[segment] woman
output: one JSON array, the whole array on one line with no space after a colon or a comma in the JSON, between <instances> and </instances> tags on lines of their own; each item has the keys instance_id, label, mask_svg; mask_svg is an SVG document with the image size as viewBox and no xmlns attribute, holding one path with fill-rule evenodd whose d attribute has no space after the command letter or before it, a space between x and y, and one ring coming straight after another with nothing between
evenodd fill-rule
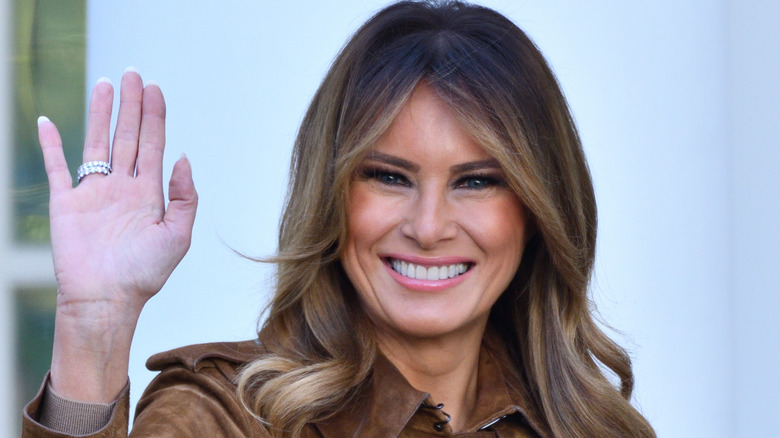
<instances>
[{"instance_id":1,"label":"woman","mask_svg":"<svg viewBox=\"0 0 780 438\"><path fill-rule=\"evenodd\" d=\"M399 2L381 11L356 32L330 68L302 123L293 153L290 189L280 229L276 291L257 341L189 347L153 357L148 366L161 371L138 404L133 436L420 436L462 433L466 436L654 436L651 426L629 403L633 380L628 355L597 328L590 313L587 289L595 253L596 211L590 176L567 105L544 58L521 30L493 10L456 2ZM162 199L161 159L164 140L164 103L159 88L130 71L123 76L120 112L110 158L112 169L101 163L85 168L86 178L73 190L54 125L43 119L40 136L51 187L52 243L59 290L54 356L45 392L26 408L25 435L44 436L52 429L97 436L121 436L126 433L128 352L135 324L145 302L159 290L188 247L197 201L188 161L183 158L173 168L167 210ZM111 85L99 82L94 91L83 161L108 162ZM619 380L619 389L610 384L605 368ZM89 412L100 412L98 421L86 421Z\"/></svg>"}]
</instances>

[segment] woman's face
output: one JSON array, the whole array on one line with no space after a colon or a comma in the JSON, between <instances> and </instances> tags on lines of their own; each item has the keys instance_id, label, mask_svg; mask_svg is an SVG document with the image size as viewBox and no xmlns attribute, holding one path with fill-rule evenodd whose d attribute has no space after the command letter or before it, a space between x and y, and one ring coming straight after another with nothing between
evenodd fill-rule
<instances>
[{"instance_id":1,"label":"woman's face","mask_svg":"<svg viewBox=\"0 0 780 438\"><path fill-rule=\"evenodd\" d=\"M509 284L519 265L526 240L527 227L526 210L506 184L499 164L478 145L461 126L452 111L427 84L416 89L397 117L369 155L358 167L350 188L348 206L348 241L341 259L344 268L379 334L421 337L437 337L465 330L483 330L492 306Z\"/></svg>"}]
</instances>

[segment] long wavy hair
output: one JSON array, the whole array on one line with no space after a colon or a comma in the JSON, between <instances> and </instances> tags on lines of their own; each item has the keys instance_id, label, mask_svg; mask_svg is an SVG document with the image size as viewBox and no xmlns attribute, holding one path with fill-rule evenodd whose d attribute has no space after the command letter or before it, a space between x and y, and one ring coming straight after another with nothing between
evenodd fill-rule
<instances>
[{"instance_id":1,"label":"long wavy hair","mask_svg":"<svg viewBox=\"0 0 780 438\"><path fill-rule=\"evenodd\" d=\"M280 226L276 290L258 335L269 353L246 366L238 379L239 396L247 408L277 436L298 436L307 423L327 418L356 397L370 377L377 350L371 327L339 262L347 234L347 193L356 168L421 81L429 83L458 116L464 127L501 165L508 184L529 211L536 232L526 246L517 274L494 308L489 320L501 335L518 375L526 384L549 435L567 437L655 436L652 427L629 402L634 381L628 354L605 335L594 321L588 291L595 255L597 215L591 177L567 103L549 66L533 42L507 18L486 7L446 1L402 1L380 11L356 32L338 55L315 95L301 125L293 151L287 200Z\"/></svg>"}]
</instances>

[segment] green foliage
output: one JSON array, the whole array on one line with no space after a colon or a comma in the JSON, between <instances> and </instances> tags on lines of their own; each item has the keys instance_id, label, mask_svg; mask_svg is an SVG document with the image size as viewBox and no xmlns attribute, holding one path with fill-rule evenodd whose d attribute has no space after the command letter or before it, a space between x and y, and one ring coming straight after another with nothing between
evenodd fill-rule
<instances>
[{"instance_id":1,"label":"green foliage","mask_svg":"<svg viewBox=\"0 0 780 438\"><path fill-rule=\"evenodd\" d=\"M85 129L85 106L86 0L16 0L14 12L14 54L13 58L14 86L13 156L14 164L13 184L14 234L17 241L27 243L45 243L49 241L48 218L48 191L42 157L37 140L37 117L44 114L56 123L62 135L67 159L72 168L81 162L81 150Z\"/></svg>"}]
</instances>

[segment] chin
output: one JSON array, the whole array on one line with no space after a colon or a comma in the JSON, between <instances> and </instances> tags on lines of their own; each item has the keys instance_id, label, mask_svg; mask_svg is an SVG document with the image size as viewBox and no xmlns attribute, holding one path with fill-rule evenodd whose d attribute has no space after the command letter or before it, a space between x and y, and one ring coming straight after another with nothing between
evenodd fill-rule
<instances>
[{"instance_id":1,"label":"chin","mask_svg":"<svg viewBox=\"0 0 780 438\"><path fill-rule=\"evenodd\" d=\"M482 330L482 326L481 321L460 321L456 318L450 317L431 318L430 314L422 315L415 317L406 313L403 318L396 318L390 322L391 326L387 327L387 322L381 325L398 334L412 338L439 338L455 334L462 335L468 332L472 329Z\"/></svg>"}]
</instances>

